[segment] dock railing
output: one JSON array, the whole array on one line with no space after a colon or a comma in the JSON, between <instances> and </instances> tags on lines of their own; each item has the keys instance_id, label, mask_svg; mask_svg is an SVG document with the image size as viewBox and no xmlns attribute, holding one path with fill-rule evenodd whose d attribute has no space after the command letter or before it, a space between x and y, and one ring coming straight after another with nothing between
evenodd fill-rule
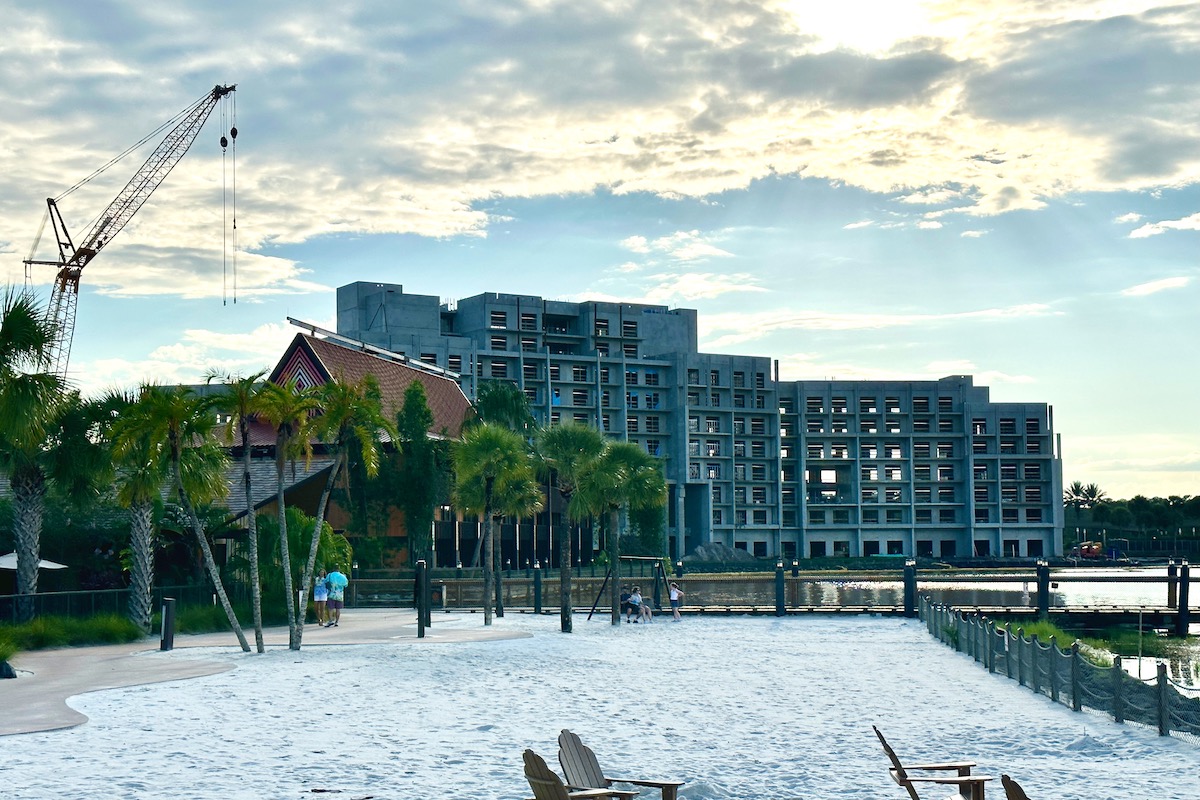
<instances>
[{"instance_id":1,"label":"dock railing","mask_svg":"<svg viewBox=\"0 0 1200 800\"><path fill-rule=\"evenodd\" d=\"M1159 661L1154 679L1142 680L1130 674L1123 668L1121 656L1114 656L1112 665L1105 665L1102 658L1087 654L1078 639L1064 649L1053 639L1041 643L1036 635L1026 636L1021 628L1014 629L977 614L965 614L951 607L932 603L927 597L920 597L919 616L932 636L972 658L991 673L999 673L1040 694L1077 712L1088 710L1104 713L1119 723L1134 723L1157 729L1160 735L1182 734L1184 738L1200 745L1200 698L1186 694L1187 688L1171 679L1166 664Z\"/></svg>"}]
</instances>

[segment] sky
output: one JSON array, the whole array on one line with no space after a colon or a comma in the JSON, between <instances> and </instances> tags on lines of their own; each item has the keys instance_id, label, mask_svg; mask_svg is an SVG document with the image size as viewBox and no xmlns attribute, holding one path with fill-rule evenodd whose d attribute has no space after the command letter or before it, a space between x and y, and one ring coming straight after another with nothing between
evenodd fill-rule
<instances>
[{"instance_id":1,"label":"sky","mask_svg":"<svg viewBox=\"0 0 1200 800\"><path fill-rule=\"evenodd\" d=\"M456 299L487 291L656 303L698 309L702 351L773 356L784 379L928 379L968 373L998 401L1049 402L1062 443L1065 482L1097 483L1112 498L1200 493L1198 241L1200 230L1200 7L1133 0L980 0L976 2L746 0L449 0L442 3L180 2L0 2L0 263L5 283L20 285L49 197L57 197L218 84L237 84L231 103L215 111L190 151L128 225L83 272L69 377L86 393L145 381L196 381L208 368L246 373L273 366L295 331L287 316L335 328L334 289L356 280L398 283L410 292ZM58 203L70 231L80 237L148 155L155 140ZM47 297L53 268L33 267L32 286ZM236 125L235 146L222 153L218 138ZM53 257L49 232L34 253Z\"/></svg>"},{"instance_id":2,"label":"sky","mask_svg":"<svg viewBox=\"0 0 1200 800\"><path fill-rule=\"evenodd\" d=\"M264 655L189 646L135 656L153 661L216 660L234 669L207 677L87 693L70 698L69 705L89 720L71 729L4 737L0 777L21 800L91 800L96 797L249 800L332 796L340 800L527 798L521 753L532 748L561 776L556 739L562 729L572 730L593 750L607 776L684 781L679 800L802 798L809 800L901 800L907 793L888 776L889 762L871 727L877 725L904 763L973 762L973 775L992 776L987 797L1004 797L999 776L1009 773L1031 797L1064 800L1194 800L1200 744L1186 735L1159 736L1157 730L1092 711L1077 713L935 640L920 621L844 615L789 617L685 617L677 625L660 616L653 625L620 625L579 614L570 636L558 632L558 617L510 613L490 630L527 636L499 641L465 641L458 634L481 629L479 615L435 615L428 639L416 640L409 626L382 645L322 646L319 631L307 632L301 652L270 646ZM350 609L338 631L369 623L361 609ZM946 797L950 787L921 787L923 797ZM660 791L646 787L636 800L660 800Z\"/></svg>"}]
</instances>

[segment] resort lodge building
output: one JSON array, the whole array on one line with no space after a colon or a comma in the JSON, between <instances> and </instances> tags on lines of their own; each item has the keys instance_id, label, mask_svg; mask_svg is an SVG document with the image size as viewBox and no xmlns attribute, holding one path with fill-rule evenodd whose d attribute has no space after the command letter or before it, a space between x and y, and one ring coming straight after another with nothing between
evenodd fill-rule
<instances>
[{"instance_id":1,"label":"resort lodge building","mask_svg":"<svg viewBox=\"0 0 1200 800\"><path fill-rule=\"evenodd\" d=\"M931 381L781 381L770 357L698 353L696 310L630 303L555 301L528 295L486 293L444 304L435 296L406 294L400 285L358 282L338 288L337 334L455 373L466 396L473 397L481 379L508 380L522 388L540 424L575 423L594 426L663 458L668 486L667 532L672 559L712 542L783 560L829 556L1036 557L1062 555L1062 477L1051 407L1044 403L996 403L966 375Z\"/></svg>"}]
</instances>

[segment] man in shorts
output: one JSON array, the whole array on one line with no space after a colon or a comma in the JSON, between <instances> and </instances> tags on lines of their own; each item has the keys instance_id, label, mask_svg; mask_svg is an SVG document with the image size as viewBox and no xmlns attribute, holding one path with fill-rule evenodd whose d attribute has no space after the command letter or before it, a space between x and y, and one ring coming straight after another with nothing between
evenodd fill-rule
<instances>
[{"instance_id":1,"label":"man in shorts","mask_svg":"<svg viewBox=\"0 0 1200 800\"><path fill-rule=\"evenodd\" d=\"M340 613L344 605L344 593L349 580L336 566L333 571L326 577L329 585L329 593L327 603L327 608L330 618L325 627L338 626L340 619Z\"/></svg>"}]
</instances>

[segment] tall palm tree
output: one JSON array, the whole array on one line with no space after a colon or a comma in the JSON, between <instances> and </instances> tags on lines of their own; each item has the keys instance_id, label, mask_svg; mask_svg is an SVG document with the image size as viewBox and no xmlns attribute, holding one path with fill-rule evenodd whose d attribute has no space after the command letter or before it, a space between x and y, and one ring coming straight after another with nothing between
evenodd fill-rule
<instances>
[{"instance_id":1,"label":"tall palm tree","mask_svg":"<svg viewBox=\"0 0 1200 800\"><path fill-rule=\"evenodd\" d=\"M618 590L620 579L619 514L623 506L633 511L662 506L666 503L667 492L661 461L633 443L623 442L609 442L600 456L584 465L578 477L578 484L573 502L579 505L576 513L608 514L608 554L612 572L611 620L614 625L621 623Z\"/></svg>"},{"instance_id":2,"label":"tall palm tree","mask_svg":"<svg viewBox=\"0 0 1200 800\"><path fill-rule=\"evenodd\" d=\"M226 454L214 434L217 424L213 398L199 396L187 387L166 388L155 386L144 386L139 396L137 413L131 418L122 435L136 438L144 435L152 442L164 443L173 488L180 506L190 522L206 568L222 607L243 651L250 652L250 647L230 602L212 552L205 527L196 510L197 504L214 500L223 496L227 490L223 473Z\"/></svg>"},{"instance_id":3,"label":"tall palm tree","mask_svg":"<svg viewBox=\"0 0 1200 800\"><path fill-rule=\"evenodd\" d=\"M47 475L43 458L49 432L66 394L66 384L48 369L48 359L55 342L56 331L31 293L7 288L4 293L0 321L0 419L0 466L8 475L13 497L15 543L18 563L16 588L18 595L18 619L25 622L32 618L34 609L33 595L37 590L42 520L47 483Z\"/></svg>"},{"instance_id":4,"label":"tall palm tree","mask_svg":"<svg viewBox=\"0 0 1200 800\"><path fill-rule=\"evenodd\" d=\"M540 431L536 443L536 450L543 475L552 481L555 488L567 501L568 514L575 528L583 517L571 514L571 500L574 494L580 472L584 466L599 456L605 447L605 438L601 432L593 428L571 424L548 427ZM571 560L571 545L573 529L569 529L567 536L560 536L559 544L560 556L560 624L562 632L572 633Z\"/></svg>"},{"instance_id":5,"label":"tall palm tree","mask_svg":"<svg viewBox=\"0 0 1200 800\"><path fill-rule=\"evenodd\" d=\"M300 584L307 591L314 572L320 538L329 499L338 476L344 471L352 450L356 450L368 479L378 474L380 436L385 433L395 439L395 427L382 411L382 392L374 376L368 375L356 383L350 383L337 379L324 384L316 391L321 413L311 420L312 433L320 440L333 448L335 461L330 470L319 501ZM299 649L302 641L304 614L299 613L294 638L290 643L291 649Z\"/></svg>"},{"instance_id":6,"label":"tall palm tree","mask_svg":"<svg viewBox=\"0 0 1200 800\"><path fill-rule=\"evenodd\" d=\"M308 430L311 419L320 409L320 402L313 392L300 389L293 379L283 384L268 383L260 390L258 412L260 418L272 426L276 431L277 512L281 528L280 551L289 629L289 647L299 648L298 626L302 623L303 609L298 607L298 600L290 567L291 561L288 545L285 493L285 465L299 456L312 457Z\"/></svg>"},{"instance_id":7,"label":"tall palm tree","mask_svg":"<svg viewBox=\"0 0 1200 800\"><path fill-rule=\"evenodd\" d=\"M266 370L246 376L236 374L210 372L206 377L206 381L220 380L225 391L215 398L216 407L229 416L226 428L226 440L232 441L235 428L242 453L242 482L246 512L247 539L249 552L252 611L256 649L260 654L265 652L262 617L262 586L259 561L259 541L253 499L251 471L251 422L257 410L259 388Z\"/></svg>"},{"instance_id":8,"label":"tall palm tree","mask_svg":"<svg viewBox=\"0 0 1200 800\"><path fill-rule=\"evenodd\" d=\"M118 500L130 513L131 590L127 617L145 633L150 633L154 571L154 543L155 505L160 502L162 488L169 483L169 463L164 442L154 440L143 417L149 405L141 402L135 393L112 392L102 401L110 413L109 432Z\"/></svg>"},{"instance_id":9,"label":"tall palm tree","mask_svg":"<svg viewBox=\"0 0 1200 800\"><path fill-rule=\"evenodd\" d=\"M495 588L496 549L494 543L494 517L509 514L520 515L530 513L540 505L540 495L531 459L524 440L520 435L496 424L483 423L465 431L452 450L452 457L455 468L457 504L466 511L482 515L484 526L483 538L484 546L483 568L484 584L484 625L492 625L492 598Z\"/></svg>"},{"instance_id":10,"label":"tall palm tree","mask_svg":"<svg viewBox=\"0 0 1200 800\"><path fill-rule=\"evenodd\" d=\"M498 424L525 436L532 435L536 424L526 396L516 384L508 380L488 379L480 382L473 405L474 416L467 419L467 427L484 423Z\"/></svg>"}]
</instances>

